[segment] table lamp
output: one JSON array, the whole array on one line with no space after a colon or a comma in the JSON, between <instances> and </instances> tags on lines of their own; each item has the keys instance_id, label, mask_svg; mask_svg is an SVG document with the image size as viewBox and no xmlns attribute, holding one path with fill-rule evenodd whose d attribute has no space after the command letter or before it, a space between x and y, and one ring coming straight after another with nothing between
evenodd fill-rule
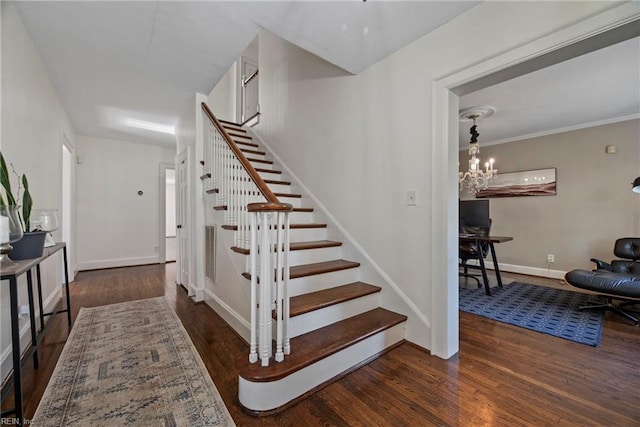
<instances>
[{"instance_id":1,"label":"table lamp","mask_svg":"<svg viewBox=\"0 0 640 427\"><path fill-rule=\"evenodd\" d=\"M55 245L56 243L51 233L59 228L59 224L57 216L57 210L53 209L39 209L33 211L32 220L35 230L42 231L46 231L47 233L44 246L49 247Z\"/></svg>"}]
</instances>

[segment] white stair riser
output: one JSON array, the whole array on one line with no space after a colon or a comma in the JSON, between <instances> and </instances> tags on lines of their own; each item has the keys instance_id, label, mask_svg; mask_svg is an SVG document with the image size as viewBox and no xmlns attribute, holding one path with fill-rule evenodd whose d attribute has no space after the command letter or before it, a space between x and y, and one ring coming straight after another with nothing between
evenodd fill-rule
<instances>
[{"instance_id":1,"label":"white stair riser","mask_svg":"<svg viewBox=\"0 0 640 427\"><path fill-rule=\"evenodd\" d=\"M290 265L299 265L306 264L329 261L342 258L342 250L340 246L334 247L290 251Z\"/></svg>"},{"instance_id":2,"label":"white stair riser","mask_svg":"<svg viewBox=\"0 0 640 427\"><path fill-rule=\"evenodd\" d=\"M290 218L290 223L294 224L313 223L314 223L314 217L313 212L306 212L294 211L289 214Z\"/></svg>"},{"instance_id":3,"label":"white stair riser","mask_svg":"<svg viewBox=\"0 0 640 427\"><path fill-rule=\"evenodd\" d=\"M240 146L241 151L243 151L243 155L247 158L263 160L266 160L266 155L264 154L258 154L250 152L245 152L242 150L256 151L260 151L260 149L252 147L246 146Z\"/></svg>"},{"instance_id":4,"label":"white stair riser","mask_svg":"<svg viewBox=\"0 0 640 427\"><path fill-rule=\"evenodd\" d=\"M291 186L289 185L277 184L273 184L269 183L271 184L267 184L271 191L275 193L291 193Z\"/></svg>"},{"instance_id":5,"label":"white stair riser","mask_svg":"<svg viewBox=\"0 0 640 427\"><path fill-rule=\"evenodd\" d=\"M326 238L326 228L298 228L290 230L290 237L292 242L300 241L298 242L325 240ZM276 241L276 231L272 231L271 241L274 242Z\"/></svg>"},{"instance_id":6,"label":"white stair riser","mask_svg":"<svg viewBox=\"0 0 640 427\"><path fill-rule=\"evenodd\" d=\"M308 276L298 278L290 280L289 295L293 297L299 295L330 288L340 285L351 283L359 280L359 268L351 268L349 269L343 270Z\"/></svg>"},{"instance_id":7,"label":"white stair riser","mask_svg":"<svg viewBox=\"0 0 640 427\"><path fill-rule=\"evenodd\" d=\"M259 162L255 162L250 160L250 164L255 168L265 169L272 170L273 168L273 164Z\"/></svg>"},{"instance_id":8,"label":"white stair riser","mask_svg":"<svg viewBox=\"0 0 640 427\"><path fill-rule=\"evenodd\" d=\"M315 263L328 261L342 258L341 247L333 247L290 251L290 265L297 265ZM249 256L240 254L237 254L238 256L248 258L240 260L238 265L246 265L244 271L250 271L250 264Z\"/></svg>"},{"instance_id":9,"label":"white stair riser","mask_svg":"<svg viewBox=\"0 0 640 427\"><path fill-rule=\"evenodd\" d=\"M399 342L404 339L405 324L401 323L357 343L345 349L319 361L280 380L271 382L250 382L240 376L239 381L239 399L242 405L250 410L265 411L277 408L337 376Z\"/></svg>"},{"instance_id":10,"label":"white stair riser","mask_svg":"<svg viewBox=\"0 0 640 427\"><path fill-rule=\"evenodd\" d=\"M290 232L291 241L309 241L324 240L326 235L326 228L305 228L299 229L291 229Z\"/></svg>"},{"instance_id":11,"label":"white stair riser","mask_svg":"<svg viewBox=\"0 0 640 427\"><path fill-rule=\"evenodd\" d=\"M278 196L279 201L282 203L286 203L291 204L294 208L302 207L302 199L298 197L294 197Z\"/></svg>"},{"instance_id":12,"label":"white stair riser","mask_svg":"<svg viewBox=\"0 0 640 427\"><path fill-rule=\"evenodd\" d=\"M264 179L279 180L283 180L282 175L281 173L267 172L258 172L259 175ZM266 168L262 168L260 169L264 169Z\"/></svg>"},{"instance_id":13,"label":"white stair riser","mask_svg":"<svg viewBox=\"0 0 640 427\"><path fill-rule=\"evenodd\" d=\"M296 337L320 328L379 307L379 292L316 310L290 318L289 327L290 331L289 335L291 338Z\"/></svg>"}]
</instances>

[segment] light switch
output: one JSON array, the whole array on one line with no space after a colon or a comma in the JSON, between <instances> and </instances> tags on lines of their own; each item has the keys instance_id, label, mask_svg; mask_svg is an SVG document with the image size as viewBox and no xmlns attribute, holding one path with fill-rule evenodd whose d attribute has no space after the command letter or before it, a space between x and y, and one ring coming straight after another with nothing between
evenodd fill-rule
<instances>
[{"instance_id":1,"label":"light switch","mask_svg":"<svg viewBox=\"0 0 640 427\"><path fill-rule=\"evenodd\" d=\"M416 190L408 190L407 193L407 205L410 206L415 206L416 204Z\"/></svg>"}]
</instances>

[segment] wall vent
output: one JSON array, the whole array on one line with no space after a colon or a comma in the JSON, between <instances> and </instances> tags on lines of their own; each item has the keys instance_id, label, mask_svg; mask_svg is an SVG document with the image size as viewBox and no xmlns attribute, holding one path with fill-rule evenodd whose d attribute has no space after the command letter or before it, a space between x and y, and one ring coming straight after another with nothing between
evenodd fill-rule
<instances>
[{"instance_id":1,"label":"wall vent","mask_svg":"<svg viewBox=\"0 0 640 427\"><path fill-rule=\"evenodd\" d=\"M205 276L213 282L215 282L216 268L216 225L205 225Z\"/></svg>"}]
</instances>

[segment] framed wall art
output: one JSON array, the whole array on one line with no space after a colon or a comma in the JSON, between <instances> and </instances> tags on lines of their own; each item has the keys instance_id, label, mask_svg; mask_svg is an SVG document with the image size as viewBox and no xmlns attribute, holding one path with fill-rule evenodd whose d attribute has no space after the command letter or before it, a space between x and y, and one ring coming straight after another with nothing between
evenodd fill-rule
<instances>
[{"instance_id":1,"label":"framed wall art","mask_svg":"<svg viewBox=\"0 0 640 427\"><path fill-rule=\"evenodd\" d=\"M522 196L549 196L556 195L556 168L534 170L499 174L497 177L491 180L487 189L478 191L475 198L521 197Z\"/></svg>"}]
</instances>

